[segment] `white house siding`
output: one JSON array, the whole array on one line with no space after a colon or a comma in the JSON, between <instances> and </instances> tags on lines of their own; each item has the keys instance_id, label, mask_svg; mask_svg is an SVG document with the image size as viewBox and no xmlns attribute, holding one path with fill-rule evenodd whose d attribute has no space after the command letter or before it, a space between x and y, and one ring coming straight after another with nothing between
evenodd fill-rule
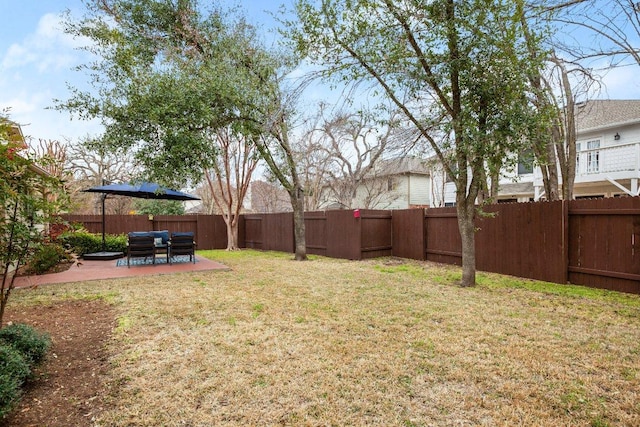
<instances>
[{"instance_id":1,"label":"white house siding","mask_svg":"<svg viewBox=\"0 0 640 427\"><path fill-rule=\"evenodd\" d=\"M411 186L411 177L406 175L400 175L391 178L394 183L394 187L389 196L386 206L379 205L378 209L405 209L409 208L409 201Z\"/></svg>"},{"instance_id":2,"label":"white house siding","mask_svg":"<svg viewBox=\"0 0 640 427\"><path fill-rule=\"evenodd\" d=\"M409 206L430 206L430 177L423 175L409 175Z\"/></svg>"},{"instance_id":3,"label":"white house siding","mask_svg":"<svg viewBox=\"0 0 640 427\"><path fill-rule=\"evenodd\" d=\"M455 183L453 182L447 182L445 185L444 206L454 206L456 202L456 190Z\"/></svg>"},{"instance_id":4,"label":"white house siding","mask_svg":"<svg viewBox=\"0 0 640 427\"><path fill-rule=\"evenodd\" d=\"M391 209L390 207L398 196L395 191L387 191L387 177L382 177L372 180L368 180L360 184L356 189L356 194L352 202L352 207L362 209L366 208L373 209Z\"/></svg>"},{"instance_id":5,"label":"white house siding","mask_svg":"<svg viewBox=\"0 0 640 427\"><path fill-rule=\"evenodd\" d=\"M368 207L372 209L407 209L413 206L430 206L430 179L427 175L405 174L380 178L373 184L359 186L356 192L356 197L354 201L354 207L365 208L365 200L368 196L372 201ZM391 183L392 190L388 190Z\"/></svg>"}]
</instances>

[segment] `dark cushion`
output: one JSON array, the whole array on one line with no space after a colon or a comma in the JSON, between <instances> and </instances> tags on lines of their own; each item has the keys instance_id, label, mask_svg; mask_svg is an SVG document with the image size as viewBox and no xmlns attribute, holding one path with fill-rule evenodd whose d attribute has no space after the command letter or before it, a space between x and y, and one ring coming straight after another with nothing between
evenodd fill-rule
<instances>
[{"instance_id":1,"label":"dark cushion","mask_svg":"<svg viewBox=\"0 0 640 427\"><path fill-rule=\"evenodd\" d=\"M194 232L174 232L173 234L172 232L172 237L194 237Z\"/></svg>"},{"instance_id":2,"label":"dark cushion","mask_svg":"<svg viewBox=\"0 0 640 427\"><path fill-rule=\"evenodd\" d=\"M132 237L148 237L153 236L153 234L149 232L129 232L128 235Z\"/></svg>"}]
</instances>

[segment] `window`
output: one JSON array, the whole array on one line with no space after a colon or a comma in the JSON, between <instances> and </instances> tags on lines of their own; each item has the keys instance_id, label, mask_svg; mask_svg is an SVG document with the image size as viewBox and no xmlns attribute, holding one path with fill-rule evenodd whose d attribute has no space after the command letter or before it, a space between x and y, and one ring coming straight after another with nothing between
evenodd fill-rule
<instances>
[{"instance_id":1,"label":"window","mask_svg":"<svg viewBox=\"0 0 640 427\"><path fill-rule=\"evenodd\" d=\"M387 191L393 191L397 189L396 181L395 179L390 177L390 178L387 179Z\"/></svg>"},{"instance_id":2,"label":"window","mask_svg":"<svg viewBox=\"0 0 640 427\"><path fill-rule=\"evenodd\" d=\"M600 140L592 140L587 142L587 173L594 173L599 172L599 162L600 158L599 153L600 144Z\"/></svg>"},{"instance_id":3,"label":"window","mask_svg":"<svg viewBox=\"0 0 640 427\"><path fill-rule=\"evenodd\" d=\"M527 150L518 155L518 167L517 171L518 175L522 175L529 174L533 173L533 154L532 150Z\"/></svg>"},{"instance_id":4,"label":"window","mask_svg":"<svg viewBox=\"0 0 640 427\"><path fill-rule=\"evenodd\" d=\"M600 154L599 150L600 146L600 138L579 143L576 144L577 157L576 160L576 169L577 173L598 173L600 170Z\"/></svg>"}]
</instances>

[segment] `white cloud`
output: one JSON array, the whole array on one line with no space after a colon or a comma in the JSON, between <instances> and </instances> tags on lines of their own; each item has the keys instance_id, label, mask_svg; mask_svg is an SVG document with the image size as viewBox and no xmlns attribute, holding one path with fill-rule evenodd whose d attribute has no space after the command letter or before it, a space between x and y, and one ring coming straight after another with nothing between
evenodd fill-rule
<instances>
[{"instance_id":1,"label":"white cloud","mask_svg":"<svg viewBox=\"0 0 640 427\"><path fill-rule=\"evenodd\" d=\"M77 140L89 134L94 135L101 133L103 129L97 121L86 122L72 118L70 113L51 110L54 98L63 99L69 96L66 86L66 81L75 86L82 85L85 76L71 70L76 65L87 61L86 53L77 49L86 39L76 39L64 32L60 16L53 13L42 15L31 33L16 40L0 55L0 109L10 107L9 115L11 119L23 125L23 133L36 139Z\"/></svg>"},{"instance_id":2,"label":"white cloud","mask_svg":"<svg viewBox=\"0 0 640 427\"><path fill-rule=\"evenodd\" d=\"M59 15L49 13L42 16L39 21L35 32L26 37L22 42L11 44L0 64L4 71L14 68L33 66L41 73L49 72L62 69L67 70L78 61L82 54L76 50L84 41L80 39L75 39L63 31Z\"/></svg>"}]
</instances>

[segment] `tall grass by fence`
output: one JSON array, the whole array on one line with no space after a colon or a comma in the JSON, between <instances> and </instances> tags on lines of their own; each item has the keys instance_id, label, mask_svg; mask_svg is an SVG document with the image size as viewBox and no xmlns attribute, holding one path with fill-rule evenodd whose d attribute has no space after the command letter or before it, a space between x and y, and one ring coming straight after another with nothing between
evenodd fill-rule
<instances>
[{"instance_id":1,"label":"tall grass by fence","mask_svg":"<svg viewBox=\"0 0 640 427\"><path fill-rule=\"evenodd\" d=\"M559 283L570 283L640 294L640 197L532 203L494 204L483 209L486 214L477 218L476 265L479 270ZM455 208L435 208L392 211L366 210L309 212L305 214L307 252L311 254L355 260L385 256L393 256L455 264L461 264L461 245ZM157 216L151 220L145 215L106 215L106 232L115 234L144 230L194 231L200 249L222 249L226 247L226 228L222 217L207 215L173 216ZM241 247L289 252L294 252L293 217L291 213L242 215L239 242ZM67 215L67 221L83 223L89 231L101 233L101 216Z\"/></svg>"}]
</instances>

